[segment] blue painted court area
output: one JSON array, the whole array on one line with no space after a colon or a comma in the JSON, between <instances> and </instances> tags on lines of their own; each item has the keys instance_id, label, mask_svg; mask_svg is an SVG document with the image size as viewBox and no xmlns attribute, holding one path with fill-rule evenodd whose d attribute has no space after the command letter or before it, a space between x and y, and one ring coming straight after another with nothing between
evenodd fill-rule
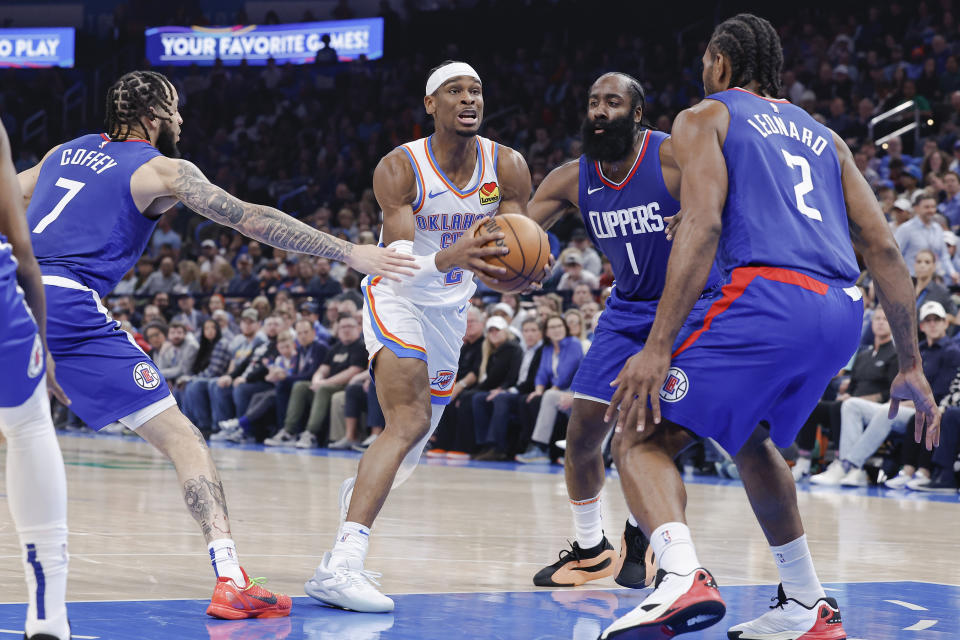
<instances>
[{"instance_id":1,"label":"blue painted court area","mask_svg":"<svg viewBox=\"0 0 960 640\"><path fill-rule=\"evenodd\" d=\"M554 591L395 595L396 611L392 614L360 614L326 608L305 597L295 598L292 617L272 620L218 621L203 615L207 602L195 600L84 602L68 604L75 638L159 640L280 640L284 639L337 640L481 640L594 640L609 623L638 604L649 591L571 589ZM914 582L830 584L828 594L839 599L849 640L944 640L960 638L960 587ZM711 629L683 636L692 640L725 639L728 626L757 616L767 610L775 588L768 586L720 586L728 608L726 619ZM21 634L25 605L0 605L0 639Z\"/></svg>"}]
</instances>

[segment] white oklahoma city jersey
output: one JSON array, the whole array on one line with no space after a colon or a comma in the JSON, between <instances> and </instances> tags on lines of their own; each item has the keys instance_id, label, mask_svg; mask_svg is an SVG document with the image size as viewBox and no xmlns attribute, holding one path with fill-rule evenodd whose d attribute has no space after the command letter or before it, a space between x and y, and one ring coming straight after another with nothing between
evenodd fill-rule
<instances>
[{"instance_id":1,"label":"white oklahoma city jersey","mask_svg":"<svg viewBox=\"0 0 960 640\"><path fill-rule=\"evenodd\" d=\"M497 175L498 144L488 139L476 136L477 161L474 174L465 189L461 190L447 177L437 163L429 137L404 144L400 147L408 157L416 177L417 193L412 206L416 228L413 244L413 254L428 255L452 245L481 217L492 217L498 210L501 198ZM401 285L393 287L396 293L419 305L430 306L460 306L471 297L476 287L471 273L456 269L415 287Z\"/></svg>"}]
</instances>

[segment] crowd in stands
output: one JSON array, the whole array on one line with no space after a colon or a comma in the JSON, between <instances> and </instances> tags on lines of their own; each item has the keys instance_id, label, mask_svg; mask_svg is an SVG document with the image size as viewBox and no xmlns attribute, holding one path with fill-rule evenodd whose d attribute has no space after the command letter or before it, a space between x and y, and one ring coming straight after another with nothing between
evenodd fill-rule
<instances>
[{"instance_id":1,"label":"crowd in stands","mask_svg":"<svg viewBox=\"0 0 960 640\"><path fill-rule=\"evenodd\" d=\"M480 2L473 8L423 12L411 1L402 17L383 2L388 28L409 37L390 39L384 60L339 63L326 55L310 66L166 68L179 90L184 120L181 151L215 182L246 200L274 205L323 231L363 244L378 241L380 212L370 184L377 161L397 145L431 133L422 105L424 75L441 57L471 60L485 81L485 135L517 149L528 160L535 189L550 170L581 153L578 137L588 86L602 71L625 70L640 78L646 89L646 117L668 133L675 113L701 99L698 60L712 25L697 22L678 39L680 25L665 18L661 29L611 24L610 12L596 12L587 2ZM813 483L859 486L887 478L888 487L956 488L953 466L960 446L960 385L956 293L960 277L960 31L955 0L851 8L815 3L808 8L769 8L786 50L782 94L841 135L854 150L857 166L874 190L915 281L924 367L944 410L944 443L931 455L912 443L913 420L908 407L894 421L886 418L889 383L897 368L890 332L868 274L860 279L866 305L862 349L833 382L789 453L798 479L812 473ZM189 417L213 437L235 442L262 441L269 445L346 448L368 444L384 425L363 349L360 275L327 260L272 250L178 207L163 216L146 253L106 301L113 315L154 359ZM543 463L560 458L564 419L572 403L569 384L589 341L613 278L609 263L594 249L574 209L550 231L558 269L537 297L520 299L479 289L472 308L452 401L431 448L433 454ZM51 140L18 146L18 126L32 105L54 104L68 81L63 72L6 72L0 95L0 112L12 132L20 170L37 161ZM500 11L511 13L497 42L452 41L434 26ZM711 469L717 457L708 444L692 458L697 469ZM914 106L872 128L870 119L909 100ZM883 140L888 133L914 121L919 128ZM519 28L546 19L556 30Z\"/></svg>"}]
</instances>

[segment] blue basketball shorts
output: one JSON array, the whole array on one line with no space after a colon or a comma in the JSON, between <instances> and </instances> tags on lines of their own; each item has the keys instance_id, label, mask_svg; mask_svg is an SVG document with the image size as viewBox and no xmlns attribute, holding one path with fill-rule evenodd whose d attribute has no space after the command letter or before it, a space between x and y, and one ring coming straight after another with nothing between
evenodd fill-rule
<instances>
[{"instance_id":1,"label":"blue basketball shorts","mask_svg":"<svg viewBox=\"0 0 960 640\"><path fill-rule=\"evenodd\" d=\"M6 408L19 407L29 400L45 373L45 356L35 320L25 302L16 280L15 272L11 271L0 283L0 364L0 407Z\"/></svg>"},{"instance_id":2,"label":"blue basketball shorts","mask_svg":"<svg viewBox=\"0 0 960 640\"><path fill-rule=\"evenodd\" d=\"M164 410L176 405L165 380L153 362L109 314L96 292L81 284L61 276L43 276L47 303L47 342L56 364L56 379L72 401L71 409L92 429L98 430L113 422L119 421L134 429Z\"/></svg>"},{"instance_id":3,"label":"blue basketball shorts","mask_svg":"<svg viewBox=\"0 0 960 640\"><path fill-rule=\"evenodd\" d=\"M663 417L703 437L711 437L732 455L736 454L762 420L769 424L771 439L780 447L790 446L830 381L849 360L859 344L863 305L858 288L831 286L796 271L772 267L744 267L733 270L718 299L710 307L701 327L676 347L667 379L660 391L660 406Z\"/></svg>"},{"instance_id":4,"label":"blue basketball shorts","mask_svg":"<svg viewBox=\"0 0 960 640\"><path fill-rule=\"evenodd\" d=\"M658 301L635 301L623 300L614 293L609 296L595 329L592 342L580 365L570 388L577 397L605 404L609 404L615 389L609 385L621 371L628 358L642 350L646 342L655 317ZM677 345L695 330L700 327L708 309L715 299L716 295L702 297L697 302L678 336Z\"/></svg>"}]
</instances>

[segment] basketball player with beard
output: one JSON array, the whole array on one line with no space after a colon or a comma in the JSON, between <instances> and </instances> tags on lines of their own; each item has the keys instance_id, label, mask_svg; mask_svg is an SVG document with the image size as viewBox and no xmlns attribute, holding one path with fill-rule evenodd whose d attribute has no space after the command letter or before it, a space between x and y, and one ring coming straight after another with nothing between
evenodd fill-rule
<instances>
[{"instance_id":1,"label":"basketball player with beard","mask_svg":"<svg viewBox=\"0 0 960 640\"><path fill-rule=\"evenodd\" d=\"M123 423L168 457L176 468L187 507L203 531L217 580L208 615L230 619L287 616L292 605L289 597L267 591L241 569L230 527L223 487L202 435L180 411L163 378L150 359L109 315L101 302L142 254L160 215L179 202L210 219L277 248L342 261L358 271L394 277L412 274L416 268L409 257L375 247L357 246L324 234L271 207L243 202L208 181L193 163L180 159L177 147L182 122L176 89L163 75L145 70L123 75L106 93L106 133L82 136L51 149L39 164L18 176L27 206L27 222L45 286L49 349L57 363L59 381L72 400L72 410L96 431L115 421Z\"/></svg>"},{"instance_id":2,"label":"basketball player with beard","mask_svg":"<svg viewBox=\"0 0 960 640\"><path fill-rule=\"evenodd\" d=\"M680 176L668 134L643 128L644 93L639 81L623 73L607 73L595 81L589 92L587 113L582 126L583 157L555 169L545 178L528 206L529 216L548 229L571 204L579 208L589 237L611 262L616 283L600 318L590 347L572 383L574 398L567 434L565 477L577 536L570 549L560 552L560 559L534 575L534 585L547 587L574 586L613 575L621 586L643 588L654 571L647 540L632 515L626 524L619 557L605 536L601 519L601 492L605 481L602 446L614 423L603 419L614 390L609 386L629 356L640 351L646 341L664 285L670 243L666 235L667 220L679 212ZM705 312L720 277L714 272L687 325L696 326L698 310Z\"/></svg>"},{"instance_id":3,"label":"basketball player with beard","mask_svg":"<svg viewBox=\"0 0 960 640\"><path fill-rule=\"evenodd\" d=\"M314 575L305 583L305 593L326 604L362 612L389 612L395 603L375 588L377 574L364 570L371 527L391 490L410 477L454 390L459 357L466 329L469 301L475 290L473 273L495 280L506 270L486 264L482 256L507 254L506 247L483 247L488 238L503 238L502 232L476 239L474 233L483 220L498 213L525 213L532 185L525 160L517 152L478 135L484 108L481 78L471 66L462 62L448 61L430 71L425 87L424 108L433 119L436 132L431 136L401 145L382 158L374 173L373 188L383 211L382 244L414 257L421 268L415 276L394 284L373 276L364 280L364 337L386 426L361 459L356 477L345 480L340 491L341 524L333 550L325 554Z\"/></svg>"}]
</instances>

